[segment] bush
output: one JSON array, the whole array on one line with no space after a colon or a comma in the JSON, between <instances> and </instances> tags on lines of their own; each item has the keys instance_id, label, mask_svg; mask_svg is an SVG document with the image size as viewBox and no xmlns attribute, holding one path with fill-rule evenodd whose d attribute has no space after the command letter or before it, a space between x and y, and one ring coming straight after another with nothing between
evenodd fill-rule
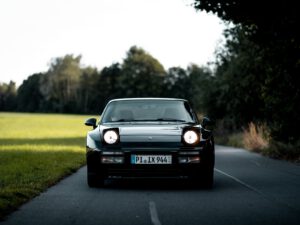
<instances>
[{"instance_id":1,"label":"bush","mask_svg":"<svg viewBox=\"0 0 300 225\"><path fill-rule=\"evenodd\" d=\"M236 147L239 148L244 148L243 137L243 133L239 132L237 133L235 133L231 135L228 138L228 142L226 143L230 146Z\"/></svg>"},{"instance_id":2,"label":"bush","mask_svg":"<svg viewBox=\"0 0 300 225\"><path fill-rule=\"evenodd\" d=\"M248 125L248 129L245 129L243 135L243 141L245 148L246 148L253 151L260 152L264 149L268 148L269 144L269 139L270 141L269 135L267 129L265 125L256 125L252 122Z\"/></svg>"},{"instance_id":3,"label":"bush","mask_svg":"<svg viewBox=\"0 0 300 225\"><path fill-rule=\"evenodd\" d=\"M252 122L247 126L249 127L242 132L237 129L233 130L228 129L223 120L218 121L215 131L215 143L222 145L226 145L234 147L245 148L251 151L257 152L269 157L277 159L283 159L294 162L300 162L300 139L295 143L289 143L279 142L272 139L268 129L266 125L257 125Z\"/></svg>"},{"instance_id":4,"label":"bush","mask_svg":"<svg viewBox=\"0 0 300 225\"><path fill-rule=\"evenodd\" d=\"M267 155L273 158L280 159L285 159L290 161L299 162L300 162L300 141L299 141L295 144L278 142L273 140L270 142L270 146L268 148L264 149L262 153L265 155Z\"/></svg>"}]
</instances>

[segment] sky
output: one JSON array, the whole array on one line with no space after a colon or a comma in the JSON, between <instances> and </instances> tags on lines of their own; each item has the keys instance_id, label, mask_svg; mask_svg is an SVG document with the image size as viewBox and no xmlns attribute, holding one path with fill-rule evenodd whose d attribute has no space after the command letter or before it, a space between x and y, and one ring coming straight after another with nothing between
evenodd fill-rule
<instances>
[{"instance_id":1,"label":"sky","mask_svg":"<svg viewBox=\"0 0 300 225\"><path fill-rule=\"evenodd\" d=\"M215 16L204 12L196 11L190 4L193 0L25 0L0 0L0 82L14 81L19 85L30 75L48 70L51 59L64 56L67 54L82 55L82 66L93 66L99 69L117 62L121 63L130 47L134 45L141 47L161 62L166 69L175 66L186 68L191 62L202 66L214 60L214 54L216 47L222 42L222 33L225 27L221 20Z\"/></svg>"}]
</instances>

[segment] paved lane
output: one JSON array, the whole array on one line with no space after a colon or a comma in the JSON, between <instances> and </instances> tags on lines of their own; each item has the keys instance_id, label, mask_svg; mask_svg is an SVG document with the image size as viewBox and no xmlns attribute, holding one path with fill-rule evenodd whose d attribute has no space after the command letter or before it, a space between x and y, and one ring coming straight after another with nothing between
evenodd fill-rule
<instances>
[{"instance_id":1,"label":"paved lane","mask_svg":"<svg viewBox=\"0 0 300 225\"><path fill-rule=\"evenodd\" d=\"M119 225L125 224L132 225L164 225L168 224L177 225L189 224L193 225L210 224L246 224L265 224L275 225L284 224L300 224L300 166L285 162L268 159L257 154L248 152L244 150L218 146L216 152L215 186L213 190L199 189L182 180L122 180L108 181L105 188L91 189L86 184L86 166L73 175L65 179L13 213L1 225L15 224L30 225L41 224L58 225L95 224L108 225L112 224Z\"/></svg>"}]
</instances>

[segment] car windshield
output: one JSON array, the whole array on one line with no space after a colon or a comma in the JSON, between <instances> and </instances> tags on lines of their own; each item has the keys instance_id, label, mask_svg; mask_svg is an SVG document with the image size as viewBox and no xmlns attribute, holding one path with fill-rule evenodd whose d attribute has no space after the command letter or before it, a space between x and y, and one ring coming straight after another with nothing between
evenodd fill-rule
<instances>
[{"instance_id":1,"label":"car windshield","mask_svg":"<svg viewBox=\"0 0 300 225\"><path fill-rule=\"evenodd\" d=\"M186 101L176 100L121 100L119 101L113 101L109 103L102 116L102 123L119 122L128 122L151 121L181 122L192 123L196 122L195 121L191 109L189 105Z\"/></svg>"}]
</instances>

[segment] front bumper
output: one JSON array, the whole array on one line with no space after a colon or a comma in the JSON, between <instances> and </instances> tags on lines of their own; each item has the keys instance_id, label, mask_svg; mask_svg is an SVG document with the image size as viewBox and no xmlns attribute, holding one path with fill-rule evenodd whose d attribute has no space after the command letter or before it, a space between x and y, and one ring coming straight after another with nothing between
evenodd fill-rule
<instances>
[{"instance_id":1,"label":"front bumper","mask_svg":"<svg viewBox=\"0 0 300 225\"><path fill-rule=\"evenodd\" d=\"M99 174L103 177L172 177L193 176L197 176L212 170L214 166L214 155L213 148L209 149L204 147L195 147L192 149L162 149L156 148L138 149L134 150L130 149L124 149L120 150L116 149L91 149L87 147L87 159L88 173ZM137 155L171 155L172 159L171 164L132 164L131 156L136 154Z\"/></svg>"}]
</instances>

